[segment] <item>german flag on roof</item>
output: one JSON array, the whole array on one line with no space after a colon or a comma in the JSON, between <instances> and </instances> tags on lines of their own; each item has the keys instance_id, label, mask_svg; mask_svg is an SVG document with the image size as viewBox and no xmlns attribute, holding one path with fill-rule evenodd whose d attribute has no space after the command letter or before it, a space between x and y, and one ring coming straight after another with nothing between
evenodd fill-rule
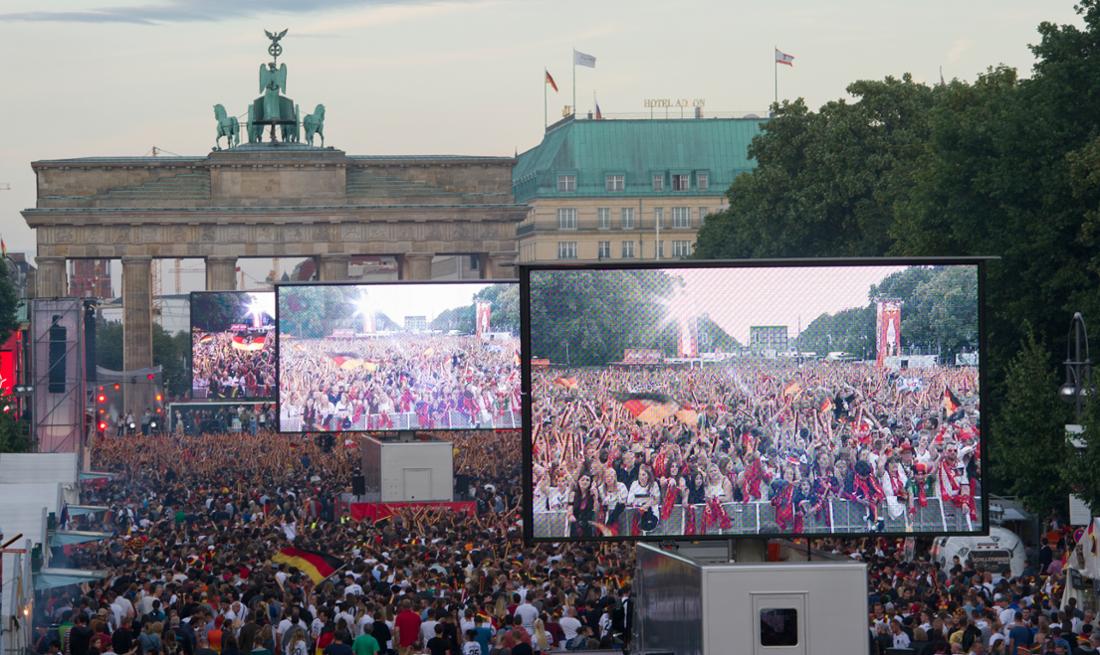
<instances>
[{"instance_id":1,"label":"german flag on roof","mask_svg":"<svg viewBox=\"0 0 1100 655\"><path fill-rule=\"evenodd\" d=\"M311 551L290 547L283 547L272 558L273 562L286 564L303 571L316 585L343 567L344 563L336 557L315 551Z\"/></svg>"},{"instance_id":2,"label":"german flag on roof","mask_svg":"<svg viewBox=\"0 0 1100 655\"><path fill-rule=\"evenodd\" d=\"M619 393L614 396L634 418L639 421L652 424L657 424L674 415L680 409L680 405L668 395L659 393Z\"/></svg>"}]
</instances>

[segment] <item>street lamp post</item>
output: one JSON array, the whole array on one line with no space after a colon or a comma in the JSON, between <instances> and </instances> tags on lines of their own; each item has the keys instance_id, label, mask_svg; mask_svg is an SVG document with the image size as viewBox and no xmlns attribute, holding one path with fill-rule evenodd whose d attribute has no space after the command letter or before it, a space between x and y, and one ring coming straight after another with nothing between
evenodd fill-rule
<instances>
[{"instance_id":1,"label":"street lamp post","mask_svg":"<svg viewBox=\"0 0 1100 655\"><path fill-rule=\"evenodd\" d=\"M1091 364L1086 326L1081 313L1076 311L1072 319L1067 341L1067 350L1066 359L1064 363L1066 371L1066 380L1059 390L1060 397L1068 403L1074 404L1075 412L1075 420L1080 424L1082 414L1084 397L1091 393Z\"/></svg>"}]
</instances>

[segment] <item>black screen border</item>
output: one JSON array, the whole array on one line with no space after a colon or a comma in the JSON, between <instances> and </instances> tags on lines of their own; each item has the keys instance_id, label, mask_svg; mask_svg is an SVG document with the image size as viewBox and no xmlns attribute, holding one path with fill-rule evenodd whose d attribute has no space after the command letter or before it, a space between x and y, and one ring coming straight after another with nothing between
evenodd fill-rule
<instances>
[{"instance_id":1,"label":"black screen border","mask_svg":"<svg viewBox=\"0 0 1100 655\"><path fill-rule=\"evenodd\" d=\"M197 296L210 296L230 294L275 293L275 289L269 290L212 290L190 291L189 296L188 365L188 386L189 396L194 390L194 355L193 350L194 342L193 338L195 326L195 301ZM277 404L278 393L273 398L242 398L229 400L219 399L197 399L191 398L191 402L200 403L230 403L239 402L243 404ZM277 310L274 319L273 331L277 333L278 327ZM278 373L278 364L276 360L276 376ZM276 348L275 355L278 360L278 352ZM277 349L277 337L275 341Z\"/></svg>"},{"instance_id":2,"label":"black screen border","mask_svg":"<svg viewBox=\"0 0 1100 655\"><path fill-rule=\"evenodd\" d=\"M533 509L532 399L530 309L530 276L533 271L588 271L729 268L839 267L848 266L943 266L960 265L977 266L979 372L979 403L983 409L988 407L987 361L988 355L985 292L987 264L1000 258L977 256L939 257L827 258L797 258L623 261L579 264L563 264L551 263L519 264L521 349L522 447L523 536L527 543L569 543L711 541L832 538L839 539L963 536L984 536L989 534L989 494L986 484L988 477L983 465L979 479L982 491L980 502L981 528L971 531L925 532L889 532L799 533L780 531L763 534L676 535L646 536L621 535L606 537L538 537L534 536ZM979 442L983 463L989 462L988 435L990 420L984 419L979 432Z\"/></svg>"},{"instance_id":3,"label":"black screen border","mask_svg":"<svg viewBox=\"0 0 1100 655\"><path fill-rule=\"evenodd\" d=\"M365 281L346 280L336 281L295 281L279 282L274 285L276 296L275 308L276 346L276 407L277 415L276 419L277 431L281 434L304 435L331 434L380 434L394 436L399 430L379 431L375 430L357 431L313 430L308 432L283 430L281 419L281 364L280 299L281 289L285 287L321 287L325 286L338 287L457 285L479 284L488 285L502 284L519 285L519 280L515 278L498 279L432 280L399 280ZM514 428L436 428L423 432L470 432L490 430L514 431ZM520 330L523 335L523 311L521 297L520 320ZM524 403L521 399L521 410ZM417 433L422 430L412 430ZM525 416L521 411L521 417Z\"/></svg>"}]
</instances>

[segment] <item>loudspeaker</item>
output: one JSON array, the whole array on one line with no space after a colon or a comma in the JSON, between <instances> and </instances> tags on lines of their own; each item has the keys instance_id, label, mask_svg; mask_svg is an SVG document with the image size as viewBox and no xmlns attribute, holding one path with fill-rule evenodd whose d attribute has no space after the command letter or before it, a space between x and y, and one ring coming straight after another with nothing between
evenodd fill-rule
<instances>
[{"instance_id":1,"label":"loudspeaker","mask_svg":"<svg viewBox=\"0 0 1100 655\"><path fill-rule=\"evenodd\" d=\"M49 342L48 349L48 393L64 393L66 389L67 337L67 328L59 323L61 315L53 315L48 333Z\"/></svg>"},{"instance_id":2,"label":"loudspeaker","mask_svg":"<svg viewBox=\"0 0 1100 655\"><path fill-rule=\"evenodd\" d=\"M360 496L365 495L365 478L360 472L352 475L352 486L353 494Z\"/></svg>"}]
</instances>

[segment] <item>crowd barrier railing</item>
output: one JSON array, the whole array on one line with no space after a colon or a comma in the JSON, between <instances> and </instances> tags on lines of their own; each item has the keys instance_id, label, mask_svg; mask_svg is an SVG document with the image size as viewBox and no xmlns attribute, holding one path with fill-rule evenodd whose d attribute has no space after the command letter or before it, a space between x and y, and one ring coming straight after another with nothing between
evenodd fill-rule
<instances>
[{"instance_id":1,"label":"crowd barrier railing","mask_svg":"<svg viewBox=\"0 0 1100 655\"><path fill-rule=\"evenodd\" d=\"M435 423L421 422L419 415L414 412L401 412L370 414L365 414L350 422L348 426L335 431L371 431L437 429L518 429L522 427L522 414L518 412L507 412L493 415L489 423L475 417L470 417L456 410L450 410L443 416L438 418ZM302 420L300 416L282 416L282 431L297 432L302 430Z\"/></svg>"},{"instance_id":2,"label":"crowd barrier railing","mask_svg":"<svg viewBox=\"0 0 1100 655\"><path fill-rule=\"evenodd\" d=\"M768 501L727 502L721 506L730 520L729 528L722 528L716 518L706 519L706 505L675 506L668 518L660 521L654 530L646 532L640 529L637 536L648 537L788 534L794 531L793 521L781 528L776 520L775 507ZM965 532L980 529L980 519L972 522L967 511L937 497L927 498L927 506L917 506L913 515L907 511L895 518L890 517L884 506L878 506L878 517L883 523L881 531L886 533ZM801 534L846 534L876 532L877 522L867 520L867 508L858 502L842 499L832 499L820 512L804 514ZM534 536L538 538L569 537L568 510L534 512ZM640 511L627 507L610 528L617 529L617 536L631 536L635 517ZM694 530L688 535L684 527L692 524L688 512L694 517ZM980 508L980 497L975 501Z\"/></svg>"}]
</instances>

